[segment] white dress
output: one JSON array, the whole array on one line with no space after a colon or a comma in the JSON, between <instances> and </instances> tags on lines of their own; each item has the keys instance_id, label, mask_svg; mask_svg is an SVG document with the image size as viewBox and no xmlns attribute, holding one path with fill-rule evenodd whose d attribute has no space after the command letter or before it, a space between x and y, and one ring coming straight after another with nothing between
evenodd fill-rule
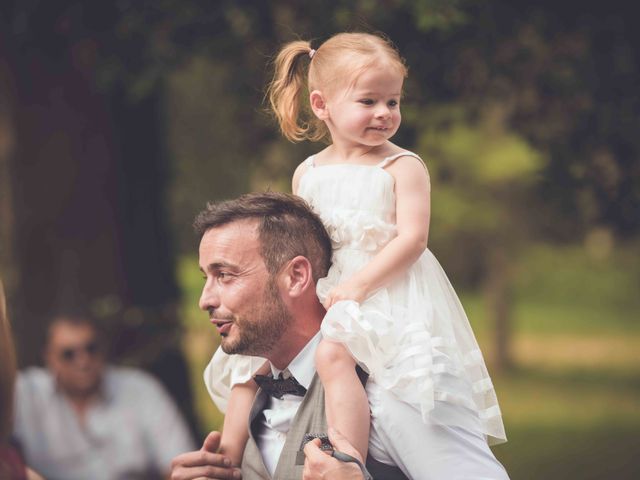
<instances>
[{"instance_id":1,"label":"white dress","mask_svg":"<svg viewBox=\"0 0 640 480\"><path fill-rule=\"evenodd\" d=\"M459 427L486 435L491 444L504 442L506 438L498 402L480 350L462 306L446 275L431 252L427 249L416 262L400 277L385 288L381 288L361 304L351 301L338 302L327 313L321 327L323 337L345 344L358 363L370 374L370 381L417 409L424 422ZM322 301L332 288L362 269L396 234L394 177L384 169L393 161L408 161L407 156L417 156L409 151L385 159L376 166L345 164L314 166L314 156L307 159L307 168L300 180L298 194L307 201L321 218L331 237L334 249L332 263L328 276L318 281L317 292ZM205 382L214 401L223 408L232 384L245 381L264 362L253 357L229 356L217 351L205 374Z\"/></svg>"}]
</instances>

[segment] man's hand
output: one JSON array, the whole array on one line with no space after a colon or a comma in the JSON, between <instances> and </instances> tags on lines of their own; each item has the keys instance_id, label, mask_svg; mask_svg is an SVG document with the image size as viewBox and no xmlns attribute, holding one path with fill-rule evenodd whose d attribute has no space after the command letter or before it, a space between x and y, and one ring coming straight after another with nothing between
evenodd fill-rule
<instances>
[{"instance_id":1,"label":"man's hand","mask_svg":"<svg viewBox=\"0 0 640 480\"><path fill-rule=\"evenodd\" d=\"M320 450L320 439L314 439L306 444L304 448L305 457L305 461L303 473L303 480L320 480L324 479L341 480L363 480L363 475L359 467L354 463L346 463L338 460L330 456L330 453ZM358 452L349 442L349 441L336 430L330 428L328 432L329 438L331 443L336 450L351 455L362 462L362 458Z\"/></svg>"},{"instance_id":2,"label":"man's hand","mask_svg":"<svg viewBox=\"0 0 640 480\"><path fill-rule=\"evenodd\" d=\"M221 439L221 434L215 431L210 433L205 440L201 449L197 451L182 454L174 458L172 462L170 480L190 480L203 478L216 480L235 479L240 479L241 475L240 470L231 466L231 461L226 457L218 453Z\"/></svg>"}]
</instances>

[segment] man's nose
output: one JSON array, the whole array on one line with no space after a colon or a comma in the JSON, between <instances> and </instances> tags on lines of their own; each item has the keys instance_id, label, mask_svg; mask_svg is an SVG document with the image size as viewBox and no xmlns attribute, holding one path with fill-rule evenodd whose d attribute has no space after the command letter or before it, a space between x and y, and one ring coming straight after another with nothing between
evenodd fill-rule
<instances>
[{"instance_id":1,"label":"man's nose","mask_svg":"<svg viewBox=\"0 0 640 480\"><path fill-rule=\"evenodd\" d=\"M94 361L98 358L98 353L91 353L85 350L78 350L74 358L71 363L77 368L81 368L83 369L88 367L92 365Z\"/></svg>"},{"instance_id":2,"label":"man's nose","mask_svg":"<svg viewBox=\"0 0 640 480\"><path fill-rule=\"evenodd\" d=\"M199 309L206 311L220 307L220 302L219 295L215 287L214 282L207 282L204 286L200 297L199 304Z\"/></svg>"}]
</instances>

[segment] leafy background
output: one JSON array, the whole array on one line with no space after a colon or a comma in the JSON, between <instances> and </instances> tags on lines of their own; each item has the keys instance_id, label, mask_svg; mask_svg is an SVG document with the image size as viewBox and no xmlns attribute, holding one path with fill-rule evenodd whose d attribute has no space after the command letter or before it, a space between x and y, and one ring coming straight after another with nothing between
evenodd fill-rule
<instances>
[{"instance_id":1,"label":"leafy background","mask_svg":"<svg viewBox=\"0 0 640 480\"><path fill-rule=\"evenodd\" d=\"M186 359L194 399L177 396L185 409L193 404L198 435L221 425L221 417L205 394L200 375L218 340L196 305L201 283L190 219L209 201L267 188L288 192L291 173L319 145L288 143L281 138L262 101L273 55L282 43L298 38L311 39L316 46L336 32L348 30L382 31L392 39L410 67L403 102L403 123L395 142L422 155L431 173L433 213L430 244L462 298L495 380L510 442L493 450L514 479L553 478L638 478L637 438L640 431L640 383L639 346L640 229L639 36L631 6L623 2L535 2L490 0L274 1L117 0L88 6L83 1L4 1L0 12L7 49L0 51L3 60L0 111L0 256L24 364L36 362L37 349L30 334L40 322L22 293L34 278L27 267L38 245L19 240L34 230L30 221L65 185L62 178L43 196L20 194L33 183L34 174L21 170L30 158L20 146L40 140L12 114L31 99L19 74L27 58L54 59L40 71L91 71L83 80L104 107L74 107L79 118L111 118L107 140L136 155L108 156L120 176L108 194L109 205L122 205L113 227L130 266L148 249L159 252L143 265L129 268L109 286L85 294L96 273L65 268L74 251L82 260L82 247L65 244L66 258L52 248L53 267L40 260L38 275L48 268L67 284L75 284L105 320L139 336L116 335L116 358L145 367L170 347ZM39 163L57 162L50 175L95 162L92 156L77 154L69 169L60 155ZM63 105L71 104L72 93L57 97ZM45 74L41 89L52 92ZM165 265L157 276L153 265Z\"/></svg>"}]
</instances>

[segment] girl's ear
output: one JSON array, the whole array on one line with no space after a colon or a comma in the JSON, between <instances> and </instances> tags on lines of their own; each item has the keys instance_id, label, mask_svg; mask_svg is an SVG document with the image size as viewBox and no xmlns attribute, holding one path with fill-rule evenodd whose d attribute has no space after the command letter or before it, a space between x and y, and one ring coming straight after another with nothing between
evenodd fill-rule
<instances>
[{"instance_id":1,"label":"girl's ear","mask_svg":"<svg viewBox=\"0 0 640 480\"><path fill-rule=\"evenodd\" d=\"M322 92L318 90L315 90L310 93L310 103L312 110L317 117L321 120L327 120L329 117L329 113L326 101Z\"/></svg>"}]
</instances>

